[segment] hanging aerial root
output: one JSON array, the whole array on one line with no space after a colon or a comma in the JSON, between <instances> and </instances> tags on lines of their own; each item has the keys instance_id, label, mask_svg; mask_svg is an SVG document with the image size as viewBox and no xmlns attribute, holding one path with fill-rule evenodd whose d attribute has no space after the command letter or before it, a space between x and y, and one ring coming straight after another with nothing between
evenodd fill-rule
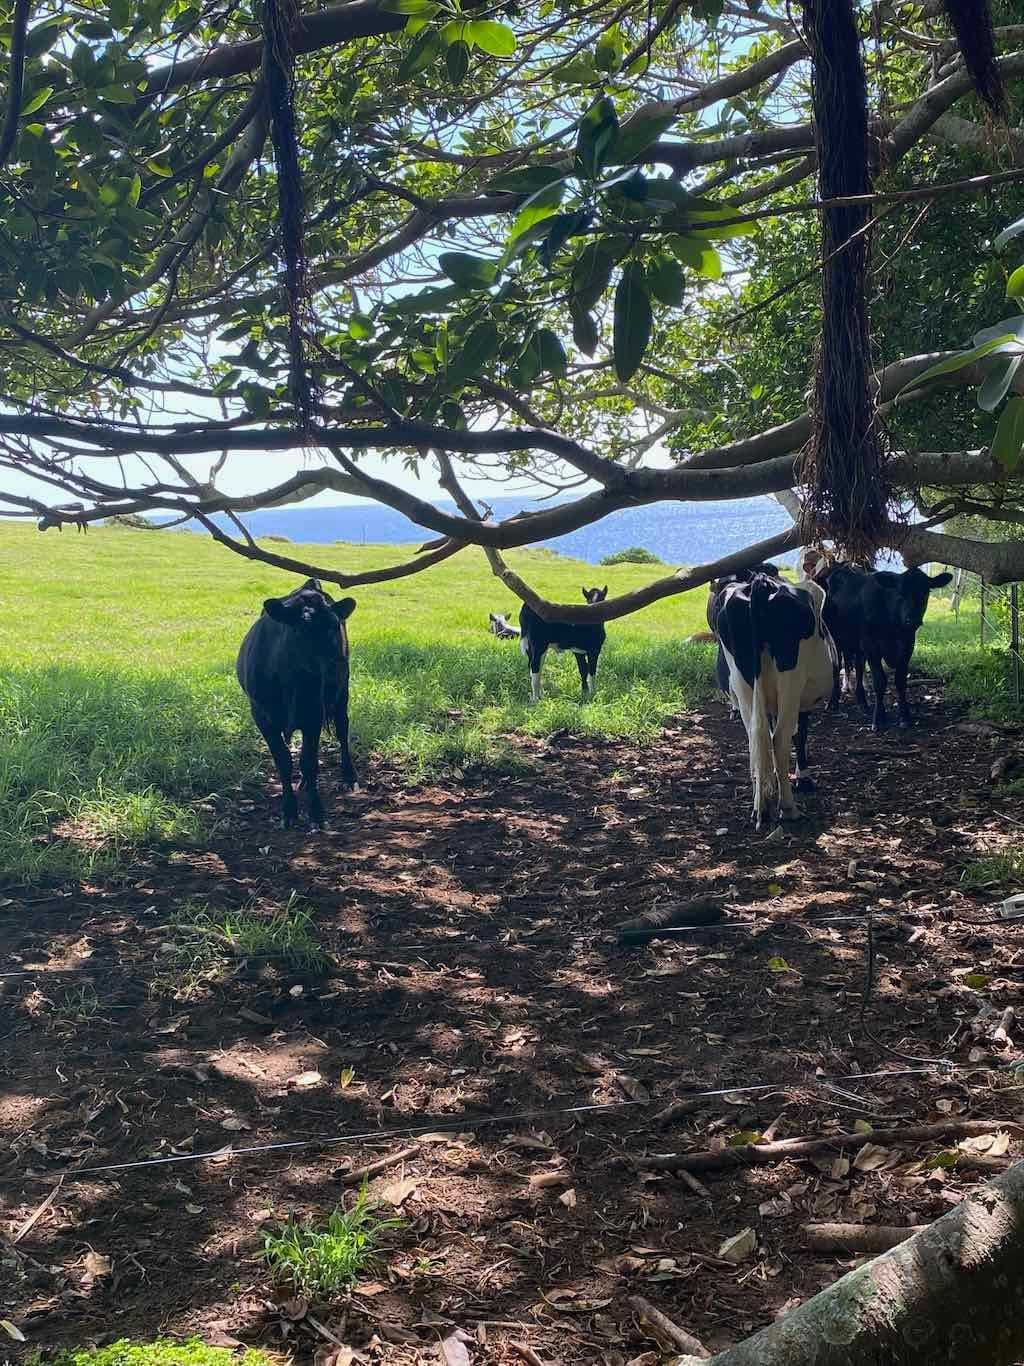
<instances>
[{"instance_id":1,"label":"hanging aerial root","mask_svg":"<svg viewBox=\"0 0 1024 1366\"><path fill-rule=\"evenodd\" d=\"M288 345L290 361L290 396L302 431L309 432L319 397L307 366L306 340L311 331L312 316L309 302L303 227L304 200L295 111L294 64L291 35L299 19L297 0L264 0L263 20L264 30L263 72L277 175L278 221L285 274L288 315Z\"/></svg>"},{"instance_id":2,"label":"hanging aerial root","mask_svg":"<svg viewBox=\"0 0 1024 1366\"><path fill-rule=\"evenodd\" d=\"M832 538L840 552L855 560L874 557L888 526L891 500L871 385L871 363L866 294L870 249L867 205L844 205L822 210L822 325L816 369L811 436L802 456L801 481L805 487L801 528L806 544ZM821 198L826 198L869 194L867 93L853 0L802 0L806 41L814 63L812 89Z\"/></svg>"},{"instance_id":3,"label":"hanging aerial root","mask_svg":"<svg viewBox=\"0 0 1024 1366\"><path fill-rule=\"evenodd\" d=\"M965 65L979 96L995 114L1005 113L1005 93L1000 72L996 62L996 48L990 0L943 0L944 9L954 30Z\"/></svg>"}]
</instances>

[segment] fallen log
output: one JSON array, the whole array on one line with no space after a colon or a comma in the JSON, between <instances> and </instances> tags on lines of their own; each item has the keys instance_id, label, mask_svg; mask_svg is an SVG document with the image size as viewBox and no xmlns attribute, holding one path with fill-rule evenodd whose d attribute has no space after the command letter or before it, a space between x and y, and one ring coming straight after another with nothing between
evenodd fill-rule
<instances>
[{"instance_id":1,"label":"fallen log","mask_svg":"<svg viewBox=\"0 0 1024 1366\"><path fill-rule=\"evenodd\" d=\"M813 1223L799 1226L804 1248L809 1251L855 1255L876 1254L890 1250L914 1235L928 1225L919 1225L902 1227L845 1223Z\"/></svg>"},{"instance_id":2,"label":"fallen log","mask_svg":"<svg viewBox=\"0 0 1024 1366\"><path fill-rule=\"evenodd\" d=\"M909 1239L847 1275L759 1333L715 1355L710 1363L695 1354L673 1358L673 1366L854 1366L1010 1366L1024 1357L1024 1163L1018 1163L1002 1176L968 1194L954 1209Z\"/></svg>"},{"instance_id":3,"label":"fallen log","mask_svg":"<svg viewBox=\"0 0 1024 1366\"><path fill-rule=\"evenodd\" d=\"M814 1138L780 1140L772 1143L747 1144L715 1150L700 1150L690 1153L640 1156L632 1160L637 1167L647 1170L721 1171L756 1165L765 1165L840 1148L857 1149L870 1142L879 1146L926 1142L936 1139L977 1136L1003 1129L1018 1137L1024 1136L1024 1125L1010 1121L994 1120L948 1120L929 1125L861 1132L845 1132Z\"/></svg>"}]
</instances>

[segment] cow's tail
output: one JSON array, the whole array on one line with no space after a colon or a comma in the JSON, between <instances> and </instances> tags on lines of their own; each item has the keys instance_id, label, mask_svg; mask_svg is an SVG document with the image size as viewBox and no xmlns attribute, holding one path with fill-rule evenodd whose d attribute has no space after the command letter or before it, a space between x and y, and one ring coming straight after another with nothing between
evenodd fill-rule
<instances>
[{"instance_id":1,"label":"cow's tail","mask_svg":"<svg viewBox=\"0 0 1024 1366\"><path fill-rule=\"evenodd\" d=\"M752 778L756 785L762 803L770 799L775 787L775 767L771 728L765 694L762 654L768 640L767 627L767 609L771 588L769 580L763 574L757 574L751 582L750 593L750 619L754 668L755 673L752 690L752 709L750 743Z\"/></svg>"}]
</instances>

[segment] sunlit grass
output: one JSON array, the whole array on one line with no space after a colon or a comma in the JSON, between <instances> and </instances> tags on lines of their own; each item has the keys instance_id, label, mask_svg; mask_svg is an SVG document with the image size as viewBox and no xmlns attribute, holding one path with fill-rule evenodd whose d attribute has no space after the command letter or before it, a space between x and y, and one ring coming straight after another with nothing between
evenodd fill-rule
<instances>
[{"instance_id":1,"label":"sunlit grass","mask_svg":"<svg viewBox=\"0 0 1024 1366\"><path fill-rule=\"evenodd\" d=\"M349 1210L335 1209L321 1224L291 1220L279 1230L266 1233L261 1255L275 1282L293 1292L315 1299L329 1298L351 1285L359 1274L371 1266L383 1236L401 1221L381 1217L364 1187Z\"/></svg>"},{"instance_id":2,"label":"sunlit grass","mask_svg":"<svg viewBox=\"0 0 1024 1366\"><path fill-rule=\"evenodd\" d=\"M25 526L0 523L0 560L5 570L0 629L0 882L25 883L123 872L141 846L200 841L219 811L231 808L245 784L270 766L233 674L238 645L266 597L291 591L296 577L236 557L197 535L96 528L87 536L42 535ZM527 666L515 642L500 642L486 631L491 610L516 618L519 603L490 573L481 553L471 549L420 576L356 589L357 609L351 620L353 745L359 764L375 753L412 781L483 773L527 777L534 763L515 738L565 732L644 744L675 714L707 703L712 694L713 648L682 643L704 627L705 589L664 600L630 618L610 623L594 700L581 706L574 658L548 653L540 704L530 705ZM944 599L933 599L919 643L917 667L949 678L947 695L998 718L1011 714L1004 651L978 647L976 608L967 604L958 624ZM509 553L511 566L553 600L581 601L580 588L595 581L595 568L542 550ZM311 559L348 571L377 568L406 558L409 548L338 545L306 548ZM620 564L599 570L614 596L664 574L659 566ZM325 768L338 762L330 742L323 754Z\"/></svg>"}]
</instances>

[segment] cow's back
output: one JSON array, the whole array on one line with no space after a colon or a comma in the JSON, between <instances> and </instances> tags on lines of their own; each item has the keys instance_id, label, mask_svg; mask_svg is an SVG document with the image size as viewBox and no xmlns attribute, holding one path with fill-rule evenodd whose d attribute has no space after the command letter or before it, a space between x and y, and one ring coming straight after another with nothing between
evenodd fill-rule
<instances>
[{"instance_id":1,"label":"cow's back","mask_svg":"<svg viewBox=\"0 0 1024 1366\"><path fill-rule=\"evenodd\" d=\"M304 660L294 641L292 628L275 621L264 614L251 626L242 643L236 663L238 681L249 699L254 715L287 737L299 730L327 719L340 682L339 673L344 661L339 640L339 654L335 666L325 671L313 666L314 660Z\"/></svg>"}]
</instances>

